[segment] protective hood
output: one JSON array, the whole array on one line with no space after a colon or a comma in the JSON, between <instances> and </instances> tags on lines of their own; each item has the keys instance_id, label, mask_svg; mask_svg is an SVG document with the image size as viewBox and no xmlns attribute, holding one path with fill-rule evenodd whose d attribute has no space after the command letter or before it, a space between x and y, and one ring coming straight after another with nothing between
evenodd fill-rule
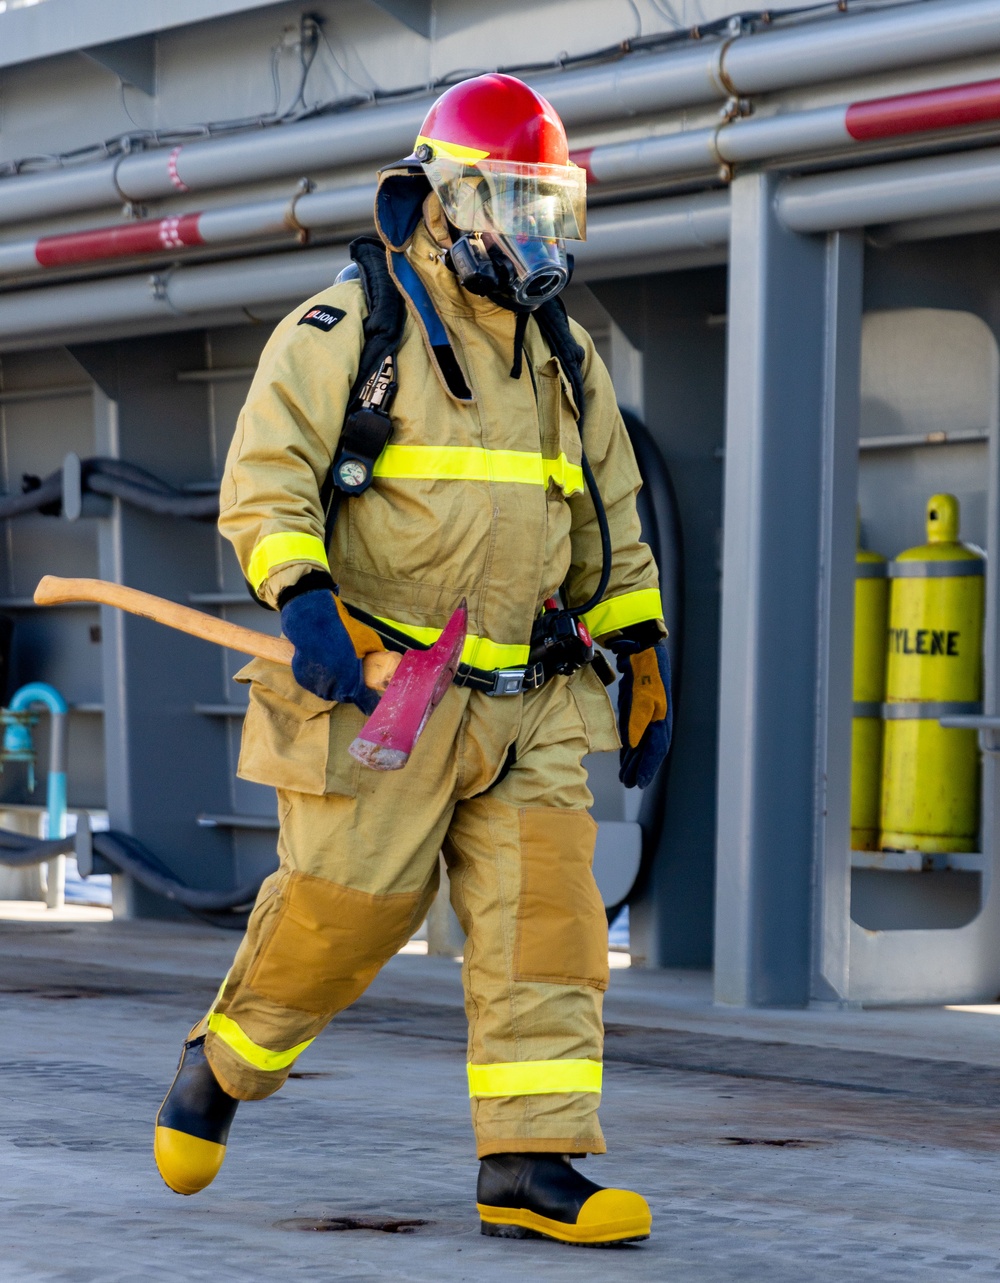
<instances>
[{"instance_id":1,"label":"protective hood","mask_svg":"<svg viewBox=\"0 0 1000 1283\"><path fill-rule=\"evenodd\" d=\"M378 233L391 251L403 251L422 220L423 202L432 188L418 159L413 155L383 168L379 172L375 208L375 220Z\"/></svg>"}]
</instances>

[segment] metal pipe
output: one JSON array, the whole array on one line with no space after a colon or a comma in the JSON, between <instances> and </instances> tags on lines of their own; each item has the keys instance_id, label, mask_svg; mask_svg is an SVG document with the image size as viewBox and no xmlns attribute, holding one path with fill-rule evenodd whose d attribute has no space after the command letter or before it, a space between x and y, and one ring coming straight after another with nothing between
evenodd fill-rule
<instances>
[{"instance_id":1,"label":"metal pipe","mask_svg":"<svg viewBox=\"0 0 1000 1283\"><path fill-rule=\"evenodd\" d=\"M240 241L289 231L289 202L274 201L189 215L182 219L154 220L0 246L0 275L14 272L22 274L55 266L66 266L194 246ZM574 247L575 258L582 264L620 258L627 247L630 254L663 253L724 244L728 237L728 197L724 191L702 195L652 201L634 205L599 209L590 214L588 241ZM374 185L305 195L295 202L295 221L305 229L369 221L374 201Z\"/></svg>"},{"instance_id":2,"label":"metal pipe","mask_svg":"<svg viewBox=\"0 0 1000 1283\"><path fill-rule=\"evenodd\" d=\"M856 15L769 34L759 40L738 40L729 44L724 54L723 69L728 83L741 95L751 95L847 77L857 78L888 70L984 54L1000 46L1000 7L992 0L928 0L924 3L904 4L882 12Z\"/></svg>"},{"instance_id":3,"label":"metal pipe","mask_svg":"<svg viewBox=\"0 0 1000 1283\"><path fill-rule=\"evenodd\" d=\"M345 247L277 254L216 264L183 267L152 275L145 273L105 280L30 290L0 296L0 339L26 340L49 333L86 333L88 328L163 322L192 315L213 315L251 307L278 303L290 306L314 294L333 281L349 260Z\"/></svg>"},{"instance_id":4,"label":"metal pipe","mask_svg":"<svg viewBox=\"0 0 1000 1283\"><path fill-rule=\"evenodd\" d=\"M777 192L777 208L782 219L789 228L803 233L883 224L912 219L928 219L970 211L989 210L1000 204L1000 147L878 165L856 170L788 179Z\"/></svg>"},{"instance_id":5,"label":"metal pipe","mask_svg":"<svg viewBox=\"0 0 1000 1283\"><path fill-rule=\"evenodd\" d=\"M11 223L33 218L163 198L259 180L334 169L377 158L390 159L409 151L431 99L331 115L294 125L278 126L221 140L201 142L128 154L116 161L0 180L0 222Z\"/></svg>"},{"instance_id":6,"label":"metal pipe","mask_svg":"<svg viewBox=\"0 0 1000 1283\"><path fill-rule=\"evenodd\" d=\"M976 210L925 219L916 219L886 225L879 228L872 240L880 247L885 247L898 243L976 234L1000 230L1000 206L982 210Z\"/></svg>"},{"instance_id":7,"label":"metal pipe","mask_svg":"<svg viewBox=\"0 0 1000 1283\"><path fill-rule=\"evenodd\" d=\"M1000 119L1000 81L989 81L755 120L733 122L712 130L690 131L591 148L573 155L594 182L629 182L710 169L717 164L761 160L927 131ZM117 258L171 252L182 248L231 243L290 232L369 222L375 187L366 184L332 191L298 193L288 201L281 199L51 236L0 245L0 274L24 275L43 270ZM585 249L578 256L582 263L600 257L600 253ZM678 217L684 207L674 205ZM638 221L650 222L648 213Z\"/></svg>"},{"instance_id":8,"label":"metal pipe","mask_svg":"<svg viewBox=\"0 0 1000 1283\"><path fill-rule=\"evenodd\" d=\"M942 130L974 127L1000 119L1000 80L991 80L773 116L736 119L709 129L673 132L622 143L600 145L572 153L574 161L587 169L589 180L597 185L709 172L719 166L820 153Z\"/></svg>"},{"instance_id":9,"label":"metal pipe","mask_svg":"<svg viewBox=\"0 0 1000 1283\"><path fill-rule=\"evenodd\" d=\"M0 344L7 338L22 346L36 336L52 343L59 336L119 325L132 331L137 323L151 325L174 318L215 316L228 310L282 304L291 307L331 283L349 260L346 247L293 251L208 265L181 266L153 275L149 273L0 294ZM579 245L582 280L592 265L723 246L728 238L728 194L722 191L595 210L590 221L588 241Z\"/></svg>"},{"instance_id":10,"label":"metal pipe","mask_svg":"<svg viewBox=\"0 0 1000 1283\"><path fill-rule=\"evenodd\" d=\"M637 268L645 258L725 246L729 240L730 217L729 192L724 190L681 197L665 198L627 205L606 207L595 210L589 216L587 241L571 245L582 279L586 279L589 269L605 263L634 260Z\"/></svg>"},{"instance_id":11,"label":"metal pipe","mask_svg":"<svg viewBox=\"0 0 1000 1283\"><path fill-rule=\"evenodd\" d=\"M331 282L347 261L346 250L337 248L276 254L224 263L173 268L165 273L38 289L0 296L0 338L27 342L35 335L51 340L54 334L145 322L154 328L170 320L275 304L293 305ZM1000 147L893 163L852 171L790 179L778 191L777 202L780 216L792 230L810 232L992 210L1000 203ZM725 191L598 208L591 215L588 241L575 247L581 279L600 275L602 266L721 248L729 236L729 198Z\"/></svg>"},{"instance_id":12,"label":"metal pipe","mask_svg":"<svg viewBox=\"0 0 1000 1283\"><path fill-rule=\"evenodd\" d=\"M990 81L755 120L733 122L712 130L689 131L600 146L573 154L595 183L624 182L709 170L722 163L754 161L850 145L854 143L1000 119L1000 81ZM366 184L338 190L299 193L287 201L282 199L86 230L0 245L0 274L28 274L45 269L277 235L296 229L315 229L368 222L375 188ZM584 251L581 261L595 256Z\"/></svg>"},{"instance_id":13,"label":"metal pipe","mask_svg":"<svg viewBox=\"0 0 1000 1283\"><path fill-rule=\"evenodd\" d=\"M225 245L258 238L338 226L356 226L371 223L376 186L368 185L321 192L307 192L283 199L211 210L155 220L145 220L16 242L0 243L0 275L28 275L45 269L155 254L169 254L179 249L210 245Z\"/></svg>"},{"instance_id":14,"label":"metal pipe","mask_svg":"<svg viewBox=\"0 0 1000 1283\"><path fill-rule=\"evenodd\" d=\"M1000 48L1000 9L994 0L927 0L881 13L846 16L792 30L774 31L693 45L678 51L655 54L637 53L619 61L582 70L533 78L533 83L556 106L569 126L655 113L730 97L777 91L789 87L985 53ZM427 97L387 106L365 108L223 139L129 154L113 162L8 178L0 181L0 222L11 222L169 196L394 157L409 149L432 98Z\"/></svg>"},{"instance_id":15,"label":"metal pipe","mask_svg":"<svg viewBox=\"0 0 1000 1283\"><path fill-rule=\"evenodd\" d=\"M735 121L711 130L685 131L618 144L601 145L573 154L595 184L632 181L710 170L721 164L771 159L956 126L973 125L1000 118L1000 81L989 81L749 121ZM184 248L231 243L290 232L369 222L375 187L365 184L331 191L299 191L288 200L280 199L0 244L0 275L27 275L43 270L119 258L168 253Z\"/></svg>"}]
</instances>

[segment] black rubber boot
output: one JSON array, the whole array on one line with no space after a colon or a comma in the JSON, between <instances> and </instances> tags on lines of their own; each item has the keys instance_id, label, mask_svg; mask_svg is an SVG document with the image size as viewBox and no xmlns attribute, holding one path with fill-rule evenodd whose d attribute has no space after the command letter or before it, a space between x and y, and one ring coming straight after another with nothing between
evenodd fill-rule
<instances>
[{"instance_id":1,"label":"black rubber boot","mask_svg":"<svg viewBox=\"0 0 1000 1283\"><path fill-rule=\"evenodd\" d=\"M224 1091L215 1078L204 1051L203 1036L185 1043L176 1075L157 1115L154 1144L155 1162L165 1183L175 1192L186 1195L194 1194L209 1185L218 1173L224 1159L229 1131L239 1102Z\"/></svg>"},{"instance_id":2,"label":"black rubber boot","mask_svg":"<svg viewBox=\"0 0 1000 1283\"><path fill-rule=\"evenodd\" d=\"M477 1189L477 1201L483 1235L514 1238L542 1236L577 1245L604 1246L638 1241L649 1237L652 1217L646 1200L632 1191L602 1188L574 1170L567 1155L507 1153L482 1158Z\"/></svg>"}]
</instances>

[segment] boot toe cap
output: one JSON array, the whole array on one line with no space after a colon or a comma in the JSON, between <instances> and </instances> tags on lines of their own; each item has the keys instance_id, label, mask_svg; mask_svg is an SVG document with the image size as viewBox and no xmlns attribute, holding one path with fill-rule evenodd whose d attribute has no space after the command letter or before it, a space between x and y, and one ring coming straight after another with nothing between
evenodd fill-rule
<instances>
[{"instance_id":1,"label":"boot toe cap","mask_svg":"<svg viewBox=\"0 0 1000 1283\"><path fill-rule=\"evenodd\" d=\"M645 1198L631 1191L616 1189L600 1189L585 1200L574 1221L560 1220L527 1207L513 1208L478 1204L484 1235L518 1238L537 1235L576 1245L595 1246L632 1242L648 1238L651 1231L651 1213Z\"/></svg>"},{"instance_id":2,"label":"boot toe cap","mask_svg":"<svg viewBox=\"0 0 1000 1283\"><path fill-rule=\"evenodd\" d=\"M210 1141L168 1127L156 1126L154 1142L154 1157L161 1176L170 1189L180 1194L189 1195L199 1192L212 1182L221 1168L226 1150L225 1145Z\"/></svg>"},{"instance_id":3,"label":"boot toe cap","mask_svg":"<svg viewBox=\"0 0 1000 1283\"><path fill-rule=\"evenodd\" d=\"M637 1193L627 1190L609 1188L600 1190L589 1197L580 1209L575 1226L578 1242L601 1242L629 1240L648 1237L651 1231L651 1211L645 1199Z\"/></svg>"}]
</instances>

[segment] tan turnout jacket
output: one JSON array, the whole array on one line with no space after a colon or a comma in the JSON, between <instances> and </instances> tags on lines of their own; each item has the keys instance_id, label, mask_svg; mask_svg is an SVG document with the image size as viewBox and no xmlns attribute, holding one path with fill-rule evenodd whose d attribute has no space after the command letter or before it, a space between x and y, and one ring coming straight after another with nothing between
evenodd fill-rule
<instances>
[{"instance_id":1,"label":"tan turnout jacket","mask_svg":"<svg viewBox=\"0 0 1000 1283\"><path fill-rule=\"evenodd\" d=\"M405 249L430 295L473 395L471 403L458 400L445 386L416 312L410 305L397 358L398 393L392 408L393 434L365 494L343 500L330 548L324 548L324 516L319 497L336 447L363 346L364 293L358 280L325 289L280 322L266 346L235 432L222 484L220 530L233 544L245 575L262 598L273 604L279 592L311 568L328 566L344 600L425 643L434 639L463 595L468 601L470 637L463 659L482 670L524 665L533 621L547 599L564 586L569 605L582 604L596 587L602 567L596 515L581 473L581 442L570 388L535 323L528 323L521 379L511 379L515 315L463 290L444 263L432 206ZM634 498L641 482L607 371L586 331L574 323L573 334L585 351L586 449L608 512L614 559L605 599L585 617L593 635L605 638L631 623L662 619L657 570L640 531ZM287 689L287 680L257 660L242 675ZM315 307L345 314L328 331L301 321Z\"/></svg>"}]
</instances>

